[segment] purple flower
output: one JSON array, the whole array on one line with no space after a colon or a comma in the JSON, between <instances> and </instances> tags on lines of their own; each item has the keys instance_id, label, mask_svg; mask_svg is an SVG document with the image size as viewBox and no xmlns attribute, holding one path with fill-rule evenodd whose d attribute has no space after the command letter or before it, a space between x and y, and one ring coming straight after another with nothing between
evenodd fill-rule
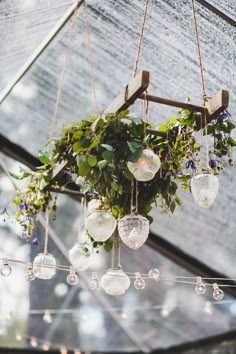
<instances>
[{"instance_id":1,"label":"purple flower","mask_svg":"<svg viewBox=\"0 0 236 354\"><path fill-rule=\"evenodd\" d=\"M170 177L171 176L171 172L169 171L168 170L165 174L165 177Z\"/></svg>"},{"instance_id":2,"label":"purple flower","mask_svg":"<svg viewBox=\"0 0 236 354\"><path fill-rule=\"evenodd\" d=\"M185 165L188 170L188 168L195 169L196 169L196 166L194 161L192 160L188 160Z\"/></svg>"},{"instance_id":3,"label":"purple flower","mask_svg":"<svg viewBox=\"0 0 236 354\"><path fill-rule=\"evenodd\" d=\"M176 175L179 177L183 177L186 175L181 171L177 171Z\"/></svg>"},{"instance_id":4,"label":"purple flower","mask_svg":"<svg viewBox=\"0 0 236 354\"><path fill-rule=\"evenodd\" d=\"M19 206L19 208L21 211L29 209L28 208L28 207L26 203L20 203Z\"/></svg>"},{"instance_id":5,"label":"purple flower","mask_svg":"<svg viewBox=\"0 0 236 354\"><path fill-rule=\"evenodd\" d=\"M27 227L27 225L26 224L22 224L20 225L23 231L26 231Z\"/></svg>"},{"instance_id":6,"label":"purple flower","mask_svg":"<svg viewBox=\"0 0 236 354\"><path fill-rule=\"evenodd\" d=\"M212 159L210 159L209 162L210 169L211 168L213 169L217 167L217 161Z\"/></svg>"},{"instance_id":7,"label":"purple flower","mask_svg":"<svg viewBox=\"0 0 236 354\"><path fill-rule=\"evenodd\" d=\"M34 238L32 242L33 245L35 246L39 246L39 242L38 238Z\"/></svg>"},{"instance_id":8,"label":"purple flower","mask_svg":"<svg viewBox=\"0 0 236 354\"><path fill-rule=\"evenodd\" d=\"M224 119L226 119L230 117L229 113L225 111L223 112L222 112L218 115L217 120L218 123L222 123Z\"/></svg>"},{"instance_id":9,"label":"purple flower","mask_svg":"<svg viewBox=\"0 0 236 354\"><path fill-rule=\"evenodd\" d=\"M25 232L21 232L21 235L20 235L22 239L27 239L27 234Z\"/></svg>"}]
</instances>

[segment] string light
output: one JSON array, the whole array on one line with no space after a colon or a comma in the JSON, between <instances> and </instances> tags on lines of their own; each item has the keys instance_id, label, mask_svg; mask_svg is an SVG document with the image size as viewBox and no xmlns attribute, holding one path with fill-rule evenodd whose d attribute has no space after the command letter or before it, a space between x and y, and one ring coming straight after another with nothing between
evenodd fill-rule
<instances>
[{"instance_id":1,"label":"string light","mask_svg":"<svg viewBox=\"0 0 236 354\"><path fill-rule=\"evenodd\" d=\"M134 282L134 287L138 290L144 289L145 285L145 280L143 279L142 278L140 273L139 272L135 272L135 278L136 278Z\"/></svg>"},{"instance_id":2,"label":"string light","mask_svg":"<svg viewBox=\"0 0 236 354\"><path fill-rule=\"evenodd\" d=\"M20 342L21 340L22 342L22 338L21 334L17 333L16 336L16 340Z\"/></svg>"},{"instance_id":3,"label":"string light","mask_svg":"<svg viewBox=\"0 0 236 354\"><path fill-rule=\"evenodd\" d=\"M9 312L5 314L5 317L6 321L10 321L12 318L12 314Z\"/></svg>"},{"instance_id":4,"label":"string light","mask_svg":"<svg viewBox=\"0 0 236 354\"><path fill-rule=\"evenodd\" d=\"M98 290L100 289L100 285L97 277L97 273L96 272L92 272L92 278L89 284L90 289L94 291L94 290Z\"/></svg>"},{"instance_id":5,"label":"string light","mask_svg":"<svg viewBox=\"0 0 236 354\"><path fill-rule=\"evenodd\" d=\"M69 285L74 286L78 284L79 279L77 275L76 274L74 266L70 266L70 272L68 276L67 277L67 282Z\"/></svg>"},{"instance_id":6,"label":"string light","mask_svg":"<svg viewBox=\"0 0 236 354\"><path fill-rule=\"evenodd\" d=\"M149 278L154 280L156 281L160 280L160 273L158 269L154 268L155 269L151 269L148 273Z\"/></svg>"},{"instance_id":7,"label":"string light","mask_svg":"<svg viewBox=\"0 0 236 354\"><path fill-rule=\"evenodd\" d=\"M43 344L42 348L44 351L48 351L50 347L51 346L47 343Z\"/></svg>"},{"instance_id":8,"label":"string light","mask_svg":"<svg viewBox=\"0 0 236 354\"><path fill-rule=\"evenodd\" d=\"M1 270L1 272L2 276L6 277L10 276L10 275L12 271L11 267L9 266L8 259L6 258L3 259L3 264Z\"/></svg>"},{"instance_id":9,"label":"string light","mask_svg":"<svg viewBox=\"0 0 236 354\"><path fill-rule=\"evenodd\" d=\"M66 348L62 347L60 350L60 353L63 354L67 354L68 352Z\"/></svg>"},{"instance_id":10,"label":"string light","mask_svg":"<svg viewBox=\"0 0 236 354\"><path fill-rule=\"evenodd\" d=\"M215 283L213 285L213 298L217 301L222 300L224 296L224 294L223 290L219 289L218 285L219 284Z\"/></svg>"},{"instance_id":11,"label":"string light","mask_svg":"<svg viewBox=\"0 0 236 354\"><path fill-rule=\"evenodd\" d=\"M195 290L196 294L201 295L205 294L206 290L206 286L203 284L202 279L199 275L196 279L197 280L197 284L195 288Z\"/></svg>"},{"instance_id":12,"label":"string light","mask_svg":"<svg viewBox=\"0 0 236 354\"><path fill-rule=\"evenodd\" d=\"M30 341L31 346L35 348L38 346L38 342L36 338L34 337L32 337Z\"/></svg>"},{"instance_id":13,"label":"string light","mask_svg":"<svg viewBox=\"0 0 236 354\"><path fill-rule=\"evenodd\" d=\"M122 319L127 319L128 317L129 316L125 313L122 313L121 315Z\"/></svg>"},{"instance_id":14,"label":"string light","mask_svg":"<svg viewBox=\"0 0 236 354\"><path fill-rule=\"evenodd\" d=\"M208 300L205 304L204 308L204 312L208 314L209 315L211 315L213 312L212 303L209 301Z\"/></svg>"},{"instance_id":15,"label":"string light","mask_svg":"<svg viewBox=\"0 0 236 354\"><path fill-rule=\"evenodd\" d=\"M25 274L26 280L31 281L35 279L35 275L33 270L32 263L28 263L26 268L26 272Z\"/></svg>"},{"instance_id":16,"label":"string light","mask_svg":"<svg viewBox=\"0 0 236 354\"><path fill-rule=\"evenodd\" d=\"M51 324L52 322L52 317L50 311L46 309L43 317L43 321L46 323Z\"/></svg>"}]
</instances>

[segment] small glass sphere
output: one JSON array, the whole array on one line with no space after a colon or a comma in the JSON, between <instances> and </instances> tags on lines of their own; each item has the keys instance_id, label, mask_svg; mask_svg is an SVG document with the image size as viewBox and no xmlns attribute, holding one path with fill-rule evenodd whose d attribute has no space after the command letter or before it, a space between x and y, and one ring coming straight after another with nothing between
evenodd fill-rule
<instances>
[{"instance_id":1,"label":"small glass sphere","mask_svg":"<svg viewBox=\"0 0 236 354\"><path fill-rule=\"evenodd\" d=\"M6 258L3 259L3 264L1 268L1 275L5 277L11 276L10 275L12 271L12 268L10 267L8 263L8 259Z\"/></svg>"},{"instance_id":2,"label":"small glass sphere","mask_svg":"<svg viewBox=\"0 0 236 354\"><path fill-rule=\"evenodd\" d=\"M202 283L198 283L195 288L195 291L197 295L202 295L206 293L206 286Z\"/></svg>"},{"instance_id":3,"label":"small glass sphere","mask_svg":"<svg viewBox=\"0 0 236 354\"><path fill-rule=\"evenodd\" d=\"M40 279L50 279L54 277L56 273L56 261L53 255L48 253L48 254L39 253L35 258L33 264L33 270L36 277Z\"/></svg>"},{"instance_id":4,"label":"small glass sphere","mask_svg":"<svg viewBox=\"0 0 236 354\"><path fill-rule=\"evenodd\" d=\"M85 244L76 243L69 251L69 257L71 264L77 268L79 270L84 270L88 269L90 262L90 252L85 252L85 246L87 249L87 245Z\"/></svg>"},{"instance_id":5,"label":"small glass sphere","mask_svg":"<svg viewBox=\"0 0 236 354\"><path fill-rule=\"evenodd\" d=\"M115 230L117 221L116 220L113 216L110 211L104 210L94 210L87 216L86 221L86 228L94 240L98 242L103 242L110 238L114 232Z\"/></svg>"},{"instance_id":6,"label":"small glass sphere","mask_svg":"<svg viewBox=\"0 0 236 354\"><path fill-rule=\"evenodd\" d=\"M135 275L136 278L134 282L134 287L138 290L144 289L145 285L145 280L143 279L142 278L140 273L138 272L136 272Z\"/></svg>"},{"instance_id":7,"label":"small glass sphere","mask_svg":"<svg viewBox=\"0 0 236 354\"><path fill-rule=\"evenodd\" d=\"M124 217L119 221L118 225L118 229L120 237L124 244L130 248L135 250L139 248L144 244L148 237L149 231L149 223L148 219L147 219L141 215L129 214Z\"/></svg>"},{"instance_id":8,"label":"small glass sphere","mask_svg":"<svg viewBox=\"0 0 236 354\"><path fill-rule=\"evenodd\" d=\"M160 280L160 274L159 270L154 268L155 269L151 269L148 273L149 278L152 279L156 281Z\"/></svg>"},{"instance_id":9,"label":"small glass sphere","mask_svg":"<svg viewBox=\"0 0 236 354\"><path fill-rule=\"evenodd\" d=\"M101 281L101 287L104 289L107 294L114 296L121 295L125 293L125 291L129 288L130 284L130 278L126 275L122 269L110 269L102 276Z\"/></svg>"},{"instance_id":10,"label":"small glass sphere","mask_svg":"<svg viewBox=\"0 0 236 354\"><path fill-rule=\"evenodd\" d=\"M79 279L75 272L75 271L74 267L70 267L70 273L67 277L67 283L72 286L74 286L78 284Z\"/></svg>"},{"instance_id":11,"label":"small glass sphere","mask_svg":"<svg viewBox=\"0 0 236 354\"><path fill-rule=\"evenodd\" d=\"M97 280L97 275L96 273L92 273L92 278L89 284L90 289L94 291L97 290L101 289L100 288L100 285L98 279Z\"/></svg>"},{"instance_id":12,"label":"small glass sphere","mask_svg":"<svg viewBox=\"0 0 236 354\"><path fill-rule=\"evenodd\" d=\"M25 276L27 281L33 281L35 278L35 276L32 265L30 262L27 266L26 273L25 271Z\"/></svg>"},{"instance_id":13,"label":"small glass sphere","mask_svg":"<svg viewBox=\"0 0 236 354\"><path fill-rule=\"evenodd\" d=\"M200 207L209 208L214 202L217 196L219 188L219 181L217 177L209 173L202 173L195 175L191 180L191 190L194 198L197 203Z\"/></svg>"},{"instance_id":14,"label":"small glass sphere","mask_svg":"<svg viewBox=\"0 0 236 354\"><path fill-rule=\"evenodd\" d=\"M44 316L43 317L43 321L46 323L51 324L52 322L52 317L50 312L48 311L50 310L45 310Z\"/></svg>"},{"instance_id":15,"label":"small glass sphere","mask_svg":"<svg viewBox=\"0 0 236 354\"><path fill-rule=\"evenodd\" d=\"M213 298L217 301L219 301L223 299L224 295L224 294L223 290L219 289L218 285L215 282L213 285Z\"/></svg>"},{"instance_id":16,"label":"small glass sphere","mask_svg":"<svg viewBox=\"0 0 236 354\"><path fill-rule=\"evenodd\" d=\"M153 179L160 168L161 164L159 157L151 150L149 149L144 149L142 153L142 155L138 160L137 162L129 162L128 161L127 166L130 172L132 173L136 180L141 181L149 181Z\"/></svg>"}]
</instances>

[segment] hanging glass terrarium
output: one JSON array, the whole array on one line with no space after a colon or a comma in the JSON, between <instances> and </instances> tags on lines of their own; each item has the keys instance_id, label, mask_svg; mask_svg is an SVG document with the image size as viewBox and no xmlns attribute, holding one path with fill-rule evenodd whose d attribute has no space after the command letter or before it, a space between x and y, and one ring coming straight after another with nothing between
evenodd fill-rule
<instances>
[{"instance_id":1,"label":"hanging glass terrarium","mask_svg":"<svg viewBox=\"0 0 236 354\"><path fill-rule=\"evenodd\" d=\"M199 206L205 208L209 208L214 202L217 196L219 187L219 182L218 178L214 175L208 172L205 173L203 172L200 173L195 175L191 180L191 189L193 196L195 200Z\"/></svg>"},{"instance_id":2,"label":"hanging glass terrarium","mask_svg":"<svg viewBox=\"0 0 236 354\"><path fill-rule=\"evenodd\" d=\"M131 214L124 217L119 221L118 226L119 235L121 239L124 243L126 245L130 248L135 250L139 248L144 244L148 237L149 231L149 223L148 219L147 219L141 215L137 214Z\"/></svg>"},{"instance_id":3,"label":"hanging glass terrarium","mask_svg":"<svg viewBox=\"0 0 236 354\"><path fill-rule=\"evenodd\" d=\"M110 211L106 210L94 210L87 216L86 221L86 228L93 239L98 242L103 242L110 238L115 230L116 226L116 220L113 216Z\"/></svg>"},{"instance_id":4,"label":"hanging glass terrarium","mask_svg":"<svg viewBox=\"0 0 236 354\"><path fill-rule=\"evenodd\" d=\"M79 270L84 270L88 269L90 262L90 254L89 249L87 253L86 250L87 249L89 248L83 243L81 243L77 242L69 251L69 257L71 264Z\"/></svg>"},{"instance_id":5,"label":"hanging glass terrarium","mask_svg":"<svg viewBox=\"0 0 236 354\"><path fill-rule=\"evenodd\" d=\"M148 181L152 180L160 168L161 164L159 157L150 149L144 149L141 156L138 160L137 162L128 162L127 164L128 170L132 173L136 180L146 182L144 181Z\"/></svg>"},{"instance_id":6,"label":"hanging glass terrarium","mask_svg":"<svg viewBox=\"0 0 236 354\"><path fill-rule=\"evenodd\" d=\"M122 268L116 269L111 268L105 273L101 279L101 286L105 291L107 294L115 296L124 294L127 289L129 288L130 284L130 279L125 273Z\"/></svg>"},{"instance_id":7,"label":"hanging glass terrarium","mask_svg":"<svg viewBox=\"0 0 236 354\"><path fill-rule=\"evenodd\" d=\"M56 273L56 261L53 255L49 253L45 254L43 253L39 253L35 258L33 264L33 270L36 277L40 279L50 279L54 277Z\"/></svg>"}]
</instances>

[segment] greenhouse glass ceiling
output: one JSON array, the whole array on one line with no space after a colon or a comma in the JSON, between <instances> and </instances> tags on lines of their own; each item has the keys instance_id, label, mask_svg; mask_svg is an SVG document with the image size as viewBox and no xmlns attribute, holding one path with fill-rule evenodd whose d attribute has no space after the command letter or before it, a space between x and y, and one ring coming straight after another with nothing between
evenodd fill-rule
<instances>
[{"instance_id":1,"label":"greenhouse glass ceiling","mask_svg":"<svg viewBox=\"0 0 236 354\"><path fill-rule=\"evenodd\" d=\"M124 296L114 298L101 292L92 293L88 288L89 277L81 275L80 286L71 289L66 283L64 272L58 272L52 281L36 280L29 284L24 279L24 267L16 265L9 279L0 278L0 348L31 348L30 339L36 337L42 340L41 344L49 342L52 348L64 347L85 352L147 352L175 347L221 336L236 330L236 310L235 293L226 293L223 304L212 304L211 290L203 297L199 297L194 293L193 286L171 282L148 283L142 292L137 292L132 286ZM34 156L45 146L48 137L71 24L71 20L65 21L64 26L11 91L6 95L8 89L39 47L71 10L75 1L33 0L2 0L0 4L0 104L1 134ZM171 217L161 214L157 208L153 212L154 221L151 226L152 242L135 252L125 248L122 252L123 267L131 272L139 270L144 273L155 266L164 274L197 276L197 267L235 279L236 231L235 207L236 199L235 167L224 171L220 176L220 189L217 201L211 209L201 209L193 203L191 194L182 196L184 206ZM194 104L201 104L201 84L190 0L178 1L150 0L149 8L138 70L148 70L150 74L149 94L183 101L188 95ZM87 8L89 21L95 86L99 111L105 109L121 91L132 77L145 1L87 0ZM207 94L211 97L223 88L230 91L230 111L234 123L236 118L236 82L235 78L236 44L236 6L234 0L200 0L196 2ZM86 42L85 20L82 5L78 10L58 113L55 136L59 135L62 126L87 117L95 112L90 74L89 55ZM43 248L43 231L45 224L43 218L38 221L39 246L35 246L20 239L13 218L14 208L10 205L17 186L8 175L8 171L17 172L20 163L0 153L0 210L7 208L9 216L1 215L1 231L0 256L30 260ZM57 220L50 223L50 249L60 264L69 265L68 251L76 241L80 210L78 201L67 195L60 195ZM156 126L163 123L178 109L150 103L148 117ZM109 255L100 255L95 256L94 267L107 268L110 263ZM53 315L52 324L44 323L42 312L45 308L63 310ZM234 344L228 342L218 348L219 353L235 352ZM133 114L139 116L143 111L138 101L130 108ZM204 352L217 353L213 342ZM21 341L15 340L18 332L23 336ZM190 352L191 347L176 352ZM187 262L180 262L180 258L186 256Z\"/></svg>"}]
</instances>

